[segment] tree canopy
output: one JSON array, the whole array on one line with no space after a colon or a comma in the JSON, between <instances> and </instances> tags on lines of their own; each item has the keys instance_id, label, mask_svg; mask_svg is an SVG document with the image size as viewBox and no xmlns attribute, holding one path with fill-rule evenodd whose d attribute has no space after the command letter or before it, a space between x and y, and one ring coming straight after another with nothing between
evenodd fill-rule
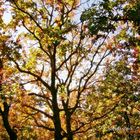
<instances>
[{"instance_id":1,"label":"tree canopy","mask_svg":"<svg viewBox=\"0 0 140 140\"><path fill-rule=\"evenodd\" d=\"M8 139L13 140L22 139L37 140L46 139L65 140L111 139L126 139L131 140L140 138L140 130L139 126L140 106L140 49L139 45L140 35L140 2L137 0L127 2L124 0L104 0L93 3L87 1L69 0L3 0L0 4L1 5L0 12L0 76L0 117L1 121L0 126L0 139ZM11 19L7 20L8 14Z\"/></svg>"}]
</instances>

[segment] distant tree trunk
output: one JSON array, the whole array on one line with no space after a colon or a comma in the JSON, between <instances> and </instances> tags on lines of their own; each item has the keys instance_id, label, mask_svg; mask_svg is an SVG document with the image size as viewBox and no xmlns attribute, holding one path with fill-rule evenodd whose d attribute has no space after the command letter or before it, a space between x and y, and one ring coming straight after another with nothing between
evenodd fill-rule
<instances>
[{"instance_id":1,"label":"distant tree trunk","mask_svg":"<svg viewBox=\"0 0 140 140\"><path fill-rule=\"evenodd\" d=\"M3 105L3 109L0 108L0 114L1 114L4 126L10 138L10 140L17 140L17 136L16 132L12 129L9 123L8 117L9 113L9 109L10 107L6 101L6 97L5 99L4 95L1 94L0 97L4 100ZM2 75L3 66L3 63L1 59L0 60L0 92L2 92L2 81L3 75L2 77L3 73Z\"/></svg>"},{"instance_id":2,"label":"distant tree trunk","mask_svg":"<svg viewBox=\"0 0 140 140\"><path fill-rule=\"evenodd\" d=\"M1 58L0 61L0 93L2 90L2 81L3 73L2 72L3 68L3 64Z\"/></svg>"},{"instance_id":3,"label":"distant tree trunk","mask_svg":"<svg viewBox=\"0 0 140 140\"><path fill-rule=\"evenodd\" d=\"M128 131L128 140L133 140L134 139L133 135L130 134L131 126L129 118L127 112L125 110L124 115L124 117Z\"/></svg>"}]
</instances>

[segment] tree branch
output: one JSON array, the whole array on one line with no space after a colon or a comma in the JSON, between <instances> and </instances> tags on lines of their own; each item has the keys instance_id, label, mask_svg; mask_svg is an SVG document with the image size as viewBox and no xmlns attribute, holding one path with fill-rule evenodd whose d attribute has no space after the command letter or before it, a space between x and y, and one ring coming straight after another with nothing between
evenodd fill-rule
<instances>
[{"instance_id":1,"label":"tree branch","mask_svg":"<svg viewBox=\"0 0 140 140\"><path fill-rule=\"evenodd\" d=\"M53 119L53 117L45 112L41 110L34 107L30 106L26 104L23 106L25 106L34 110L43 114L47 117L51 119Z\"/></svg>"},{"instance_id":2,"label":"tree branch","mask_svg":"<svg viewBox=\"0 0 140 140\"><path fill-rule=\"evenodd\" d=\"M45 87L51 91L51 87L39 76L35 74L30 71L24 70L21 68L20 67L18 63L12 58L10 58L15 64L17 68L20 72L28 74L33 76L34 77L38 79L36 80L39 80Z\"/></svg>"}]
</instances>

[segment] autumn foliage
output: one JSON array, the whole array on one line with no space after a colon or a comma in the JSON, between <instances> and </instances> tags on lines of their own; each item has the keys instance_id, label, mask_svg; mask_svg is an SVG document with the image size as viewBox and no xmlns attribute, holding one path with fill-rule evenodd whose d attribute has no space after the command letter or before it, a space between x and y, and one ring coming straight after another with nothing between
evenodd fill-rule
<instances>
[{"instance_id":1,"label":"autumn foliage","mask_svg":"<svg viewBox=\"0 0 140 140\"><path fill-rule=\"evenodd\" d=\"M140 49L139 45L140 33L140 19L138 14L140 5L139 1L129 2L117 0L104 0L92 4L86 1L70 0L8 0L0 2L0 56L0 135L0 139L21 140L27 139L32 140L60 140L64 139L69 140L107 139L111 140L118 139L139 139L140 135L139 126L140 100L140 80ZM6 19L9 14L10 20Z\"/></svg>"}]
</instances>

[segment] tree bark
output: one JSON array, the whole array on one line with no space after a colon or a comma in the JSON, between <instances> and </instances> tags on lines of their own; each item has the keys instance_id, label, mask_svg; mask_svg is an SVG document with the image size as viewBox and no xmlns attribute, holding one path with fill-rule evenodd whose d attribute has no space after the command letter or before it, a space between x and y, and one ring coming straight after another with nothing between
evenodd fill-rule
<instances>
[{"instance_id":1,"label":"tree bark","mask_svg":"<svg viewBox=\"0 0 140 140\"><path fill-rule=\"evenodd\" d=\"M67 109L66 114L66 122L67 136L67 140L73 140L73 134L71 130L71 121L70 114Z\"/></svg>"},{"instance_id":2,"label":"tree bark","mask_svg":"<svg viewBox=\"0 0 140 140\"><path fill-rule=\"evenodd\" d=\"M52 105L53 103L53 118L55 130L55 140L62 140L62 136L61 131L62 131L61 127L60 114L57 102L57 96L56 95L57 93L54 89L53 99L52 103L53 101Z\"/></svg>"},{"instance_id":3,"label":"tree bark","mask_svg":"<svg viewBox=\"0 0 140 140\"><path fill-rule=\"evenodd\" d=\"M4 107L4 112L3 110L1 114L2 114L3 123L6 130L10 138L10 140L17 140L17 136L16 132L12 129L9 123L8 116L9 112L9 108L10 106L6 103L8 102L5 102L3 103Z\"/></svg>"},{"instance_id":4,"label":"tree bark","mask_svg":"<svg viewBox=\"0 0 140 140\"><path fill-rule=\"evenodd\" d=\"M3 101L4 99L3 106L3 111L0 107L0 114L1 114L4 126L10 138L10 140L17 140L17 136L16 132L12 129L9 123L8 117L9 113L9 109L10 107L6 101L6 99L2 93L0 94L2 95L0 95L2 99ZM0 92L2 92L2 86L3 72L2 74L3 67L3 63L1 58L0 61Z\"/></svg>"},{"instance_id":5,"label":"tree bark","mask_svg":"<svg viewBox=\"0 0 140 140\"><path fill-rule=\"evenodd\" d=\"M131 126L129 118L127 112L125 110L124 114L124 118L126 122L126 124L128 131L128 140L133 140L134 139L133 135L130 134L131 128Z\"/></svg>"},{"instance_id":6,"label":"tree bark","mask_svg":"<svg viewBox=\"0 0 140 140\"><path fill-rule=\"evenodd\" d=\"M55 80L56 72L56 47L54 43L53 54L51 58L51 89L52 99L53 115L53 119L55 130L55 140L62 140L62 136L61 131L62 131L61 124L60 115L60 111L58 106L57 95L57 89L55 87L55 82L56 78Z\"/></svg>"}]
</instances>

